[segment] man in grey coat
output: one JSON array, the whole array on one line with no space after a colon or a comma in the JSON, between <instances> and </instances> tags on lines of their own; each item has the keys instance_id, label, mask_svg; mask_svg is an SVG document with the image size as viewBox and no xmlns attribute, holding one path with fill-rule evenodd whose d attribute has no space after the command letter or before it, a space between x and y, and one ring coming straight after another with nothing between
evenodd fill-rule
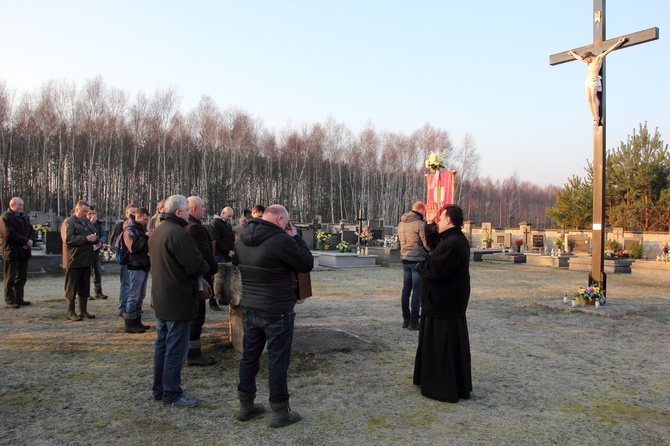
<instances>
[{"instance_id":1,"label":"man in grey coat","mask_svg":"<svg viewBox=\"0 0 670 446\"><path fill-rule=\"evenodd\" d=\"M400 244L400 250L403 266L403 286L401 296L401 302L403 321L402 327L412 330L419 330L419 324L421 293L421 278L416 269L418 262L425 260L428 249L425 231L426 225L424 219L426 212L426 207L423 202L418 201L413 204L411 211L402 215L398 228L397 233Z\"/></svg>"}]
</instances>

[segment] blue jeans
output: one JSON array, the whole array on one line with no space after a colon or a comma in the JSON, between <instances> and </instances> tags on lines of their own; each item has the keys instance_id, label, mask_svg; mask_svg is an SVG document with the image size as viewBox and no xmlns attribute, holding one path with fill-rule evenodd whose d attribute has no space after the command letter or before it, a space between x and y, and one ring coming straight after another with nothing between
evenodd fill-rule
<instances>
[{"instance_id":1,"label":"blue jeans","mask_svg":"<svg viewBox=\"0 0 670 446\"><path fill-rule=\"evenodd\" d=\"M267 341L269 379L269 402L277 402L289 400L287 384L287 378L290 359L294 327L294 314L292 310L280 315L265 315L256 311L243 310L243 323L244 329L243 352L239 368L239 381L238 390L246 393L255 394L257 389L255 379L260 367L260 358Z\"/></svg>"},{"instance_id":2,"label":"blue jeans","mask_svg":"<svg viewBox=\"0 0 670 446\"><path fill-rule=\"evenodd\" d=\"M128 270L129 280L129 291L125 309L125 312L131 314L141 310L146 293L148 278L148 273L143 270Z\"/></svg>"},{"instance_id":3,"label":"blue jeans","mask_svg":"<svg viewBox=\"0 0 670 446\"><path fill-rule=\"evenodd\" d=\"M189 333L190 321L167 321L157 318L157 336L155 344L154 369L154 378L152 390L154 397L161 397L164 403L172 403L184 395L181 386L181 371L188 352L189 342Z\"/></svg>"},{"instance_id":4,"label":"blue jeans","mask_svg":"<svg viewBox=\"0 0 670 446\"><path fill-rule=\"evenodd\" d=\"M130 290L130 282L127 265L120 265L120 280L119 303L119 312L120 314L126 311L127 301Z\"/></svg>"},{"instance_id":5,"label":"blue jeans","mask_svg":"<svg viewBox=\"0 0 670 446\"><path fill-rule=\"evenodd\" d=\"M403 321L415 325L419 324L421 293L421 279L420 275L417 271L417 263L403 263L403 285L401 297L401 302ZM410 305L410 293L411 295L411 308Z\"/></svg>"}]
</instances>

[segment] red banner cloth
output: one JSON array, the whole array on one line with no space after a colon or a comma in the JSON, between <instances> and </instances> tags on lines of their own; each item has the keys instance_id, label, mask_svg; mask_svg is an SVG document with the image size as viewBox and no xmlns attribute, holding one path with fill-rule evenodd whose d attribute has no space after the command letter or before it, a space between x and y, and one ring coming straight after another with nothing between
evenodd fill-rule
<instances>
[{"instance_id":1,"label":"red banner cloth","mask_svg":"<svg viewBox=\"0 0 670 446\"><path fill-rule=\"evenodd\" d=\"M426 174L427 190L427 198L426 203L437 203L439 208L454 203L454 194L455 172L450 170Z\"/></svg>"}]
</instances>

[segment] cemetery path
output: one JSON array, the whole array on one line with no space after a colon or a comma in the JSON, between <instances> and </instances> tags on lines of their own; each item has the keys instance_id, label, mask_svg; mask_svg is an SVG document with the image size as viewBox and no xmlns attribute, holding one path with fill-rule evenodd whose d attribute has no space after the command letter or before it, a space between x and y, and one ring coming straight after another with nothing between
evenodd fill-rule
<instances>
[{"instance_id":1,"label":"cemetery path","mask_svg":"<svg viewBox=\"0 0 670 446\"><path fill-rule=\"evenodd\" d=\"M96 320L73 323L65 320L62 276L44 276L30 279L25 291L32 307L0 311L0 429L3 433L0 443L42 445L68 444L353 445L402 444L582 444L653 445L670 443L670 354L670 305L666 282L640 280L628 275L608 275L608 297L650 306L645 313L614 318L552 310L536 303L570 294L586 281L586 273L515 264L490 264L485 262L471 264L472 292L468 315L473 363L473 399L453 405L423 398L411 381L417 333L402 329L399 299L403 272L398 264L387 268L319 271L312 274L314 296L296 307L296 327L342 330L366 341L350 349L294 353L289 378L292 405L305 419L292 426L277 430L268 428L269 416L245 424L234 420L238 357L223 340L226 312L208 312L203 339L203 351L219 360L213 367L183 369L185 391L200 401L200 407L192 410L166 410L151 399L153 331L139 335L124 334L122 320L115 314L118 303L118 276L105 276L103 284L111 299L91 301L88 306L97 316ZM257 399L267 405L266 358L262 360ZM144 322L154 325L152 309L146 308Z\"/></svg>"}]
</instances>

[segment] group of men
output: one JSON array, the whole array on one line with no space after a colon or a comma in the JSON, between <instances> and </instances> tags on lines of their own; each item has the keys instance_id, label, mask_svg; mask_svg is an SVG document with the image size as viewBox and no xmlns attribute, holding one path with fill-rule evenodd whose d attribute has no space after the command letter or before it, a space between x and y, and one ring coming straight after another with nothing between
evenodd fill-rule
<instances>
[{"instance_id":1,"label":"group of men","mask_svg":"<svg viewBox=\"0 0 670 446\"><path fill-rule=\"evenodd\" d=\"M146 209L130 204L125 208L125 220L118 221L108 241L114 242L119 238L128 250L128 260L121 266L119 304L119 313L124 319L126 333L142 333L150 327L142 324L141 315L149 274L152 282L151 295L157 321L152 392L154 399L169 407L195 407L198 401L184 395L181 385L182 365L213 365L215 360L202 357L200 337L205 318L206 301L199 298L204 285L211 287L220 262L234 261L239 266L242 280L241 306L243 310L244 332L243 352L239 370L238 398L241 404L237 420L248 421L264 413L266 407L255 402L257 375L263 350L267 345L269 377L269 400L272 411L271 427L283 427L302 419L298 413L290 410L287 380L293 335L294 307L297 300L296 274L310 271L313 266L313 255L290 221L287 210L282 205L259 206L242 214L237 230L237 242L232 224L235 212L227 206L205 226L202 221L206 210L203 200L196 196L174 195L159 203L157 215L151 217ZM84 200L76 202L73 214L64 221L61 229L68 320L95 319L88 309L91 268L98 266L97 250L106 239L106 234L88 203ZM2 219L0 233L2 237L6 304L14 308L29 304L23 297L28 261L36 235L23 211L24 204L20 198L14 198ZM95 275L95 296L104 299L98 269Z\"/></svg>"},{"instance_id":2,"label":"group of men","mask_svg":"<svg viewBox=\"0 0 670 446\"><path fill-rule=\"evenodd\" d=\"M204 281L210 285L217 270L217 259L234 260L239 265L242 279L242 299L244 336L242 357L239 368L238 398L241 404L237 420L248 421L266 412L263 405L255 403L256 391L256 376L259 370L261 353L267 345L269 377L269 399L272 410L271 427L281 427L300 421L300 414L290 411L287 379L293 334L294 314L293 310L296 302L296 273L310 271L313 266L312 254L289 220L288 211L281 205L271 205L260 215L247 221L235 241L231 224L234 214L228 206L211 223L211 236L201 223L206 208L201 198L175 195L165 200L163 222L156 228L149 239L149 249L152 261L152 294L157 322L157 339L155 344L153 396L167 406L188 408L196 406L198 401L184 395L181 385L181 369L185 359L189 363L192 350L200 350L199 335L204 319L205 303L197 297ZM198 336L194 340L194 328Z\"/></svg>"}]
</instances>

